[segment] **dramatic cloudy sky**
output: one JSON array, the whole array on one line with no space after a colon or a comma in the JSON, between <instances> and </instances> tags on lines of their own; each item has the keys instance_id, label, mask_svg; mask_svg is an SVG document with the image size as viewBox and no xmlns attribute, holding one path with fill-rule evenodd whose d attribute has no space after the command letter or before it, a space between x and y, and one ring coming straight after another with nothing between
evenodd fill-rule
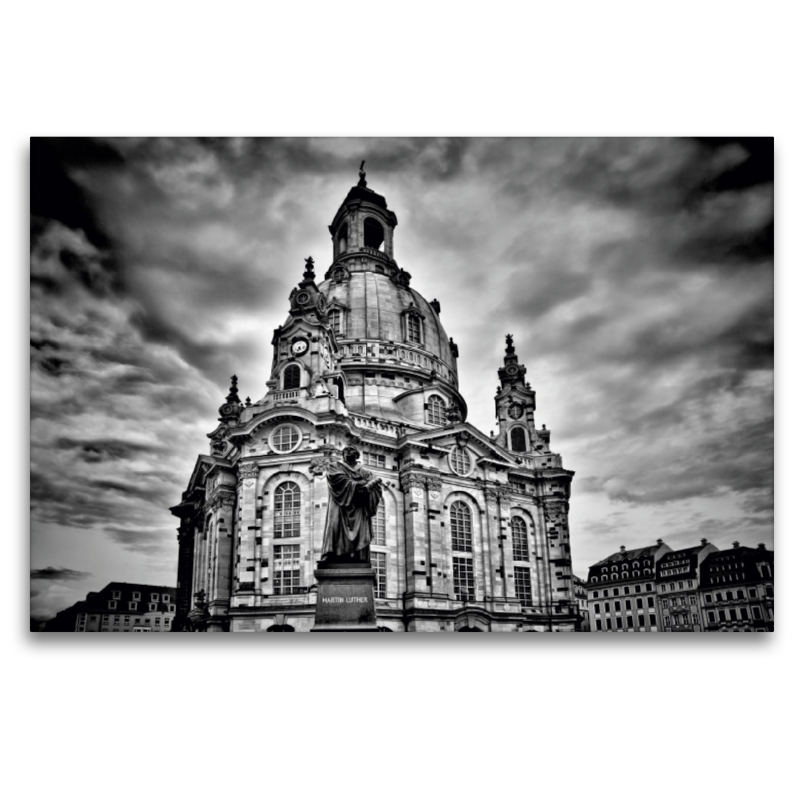
<instances>
[{"instance_id":1,"label":"dramatic cloudy sky","mask_svg":"<svg viewBox=\"0 0 800 800\"><path fill-rule=\"evenodd\" d=\"M707 538L720 547L773 541L773 140L603 139L341 139L235 140L33 140L31 151L31 614L46 617L112 580L175 585L176 521L166 509L179 500L197 454L204 451L232 372L240 376L241 396L262 397L271 359L270 335L286 316L288 293L301 276L304 256L313 255L322 272L331 259L328 225L366 158L369 186L384 194L399 220L394 254L424 297L440 299L444 326L459 346L461 386L472 423L487 432L494 427L493 400L506 332L512 332L538 399L537 423L551 428L553 448L575 472L571 522L575 573L620 547L644 546L661 537L675 549Z\"/></svg>"}]
</instances>

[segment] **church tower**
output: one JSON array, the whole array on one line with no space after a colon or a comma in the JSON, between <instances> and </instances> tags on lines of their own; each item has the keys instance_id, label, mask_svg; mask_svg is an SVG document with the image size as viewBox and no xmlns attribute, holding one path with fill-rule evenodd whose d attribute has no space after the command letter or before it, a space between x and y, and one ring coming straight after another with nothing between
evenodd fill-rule
<instances>
[{"instance_id":1,"label":"church tower","mask_svg":"<svg viewBox=\"0 0 800 800\"><path fill-rule=\"evenodd\" d=\"M568 519L571 472L562 468L560 456L549 451L549 432L534 427L535 398L508 335L497 397L498 437L490 437L467 422L467 406L458 386L458 347L446 333L440 317L447 305L424 297L411 286L411 274L394 259L397 219L384 197L368 187L362 161L358 183L349 190L329 226L333 247L332 259L319 285L313 257L307 257L302 278L289 294L287 319L272 333L273 356L262 398L241 402L238 378L233 376L206 454L199 456L182 501L170 510L180 519L177 630L194 614L210 632L308 631L313 627L317 596L314 569L320 558L328 501L326 469L348 444L358 447L362 465L383 480L383 498L374 519L370 554L376 574L375 602L378 625L384 631L574 631L579 618L572 582Z\"/></svg>"}]
</instances>

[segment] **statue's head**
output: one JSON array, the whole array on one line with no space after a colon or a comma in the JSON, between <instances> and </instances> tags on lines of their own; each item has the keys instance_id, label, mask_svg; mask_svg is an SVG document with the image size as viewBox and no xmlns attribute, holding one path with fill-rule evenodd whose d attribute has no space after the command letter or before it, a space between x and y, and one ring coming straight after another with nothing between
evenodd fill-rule
<instances>
[{"instance_id":1,"label":"statue's head","mask_svg":"<svg viewBox=\"0 0 800 800\"><path fill-rule=\"evenodd\" d=\"M346 463L350 464L354 464L360 457L360 451L356 447L352 446L346 446L342 452L343 458Z\"/></svg>"}]
</instances>

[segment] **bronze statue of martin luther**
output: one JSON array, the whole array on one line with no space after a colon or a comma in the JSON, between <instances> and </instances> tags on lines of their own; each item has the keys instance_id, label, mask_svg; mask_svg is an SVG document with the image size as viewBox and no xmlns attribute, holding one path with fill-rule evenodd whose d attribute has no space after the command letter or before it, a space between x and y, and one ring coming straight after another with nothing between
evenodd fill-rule
<instances>
[{"instance_id":1,"label":"bronze statue of martin luther","mask_svg":"<svg viewBox=\"0 0 800 800\"><path fill-rule=\"evenodd\" d=\"M354 446L346 446L342 452L343 462L335 462L329 465L327 471L327 480L329 488L329 499L320 566L324 567L334 564L370 564L369 546L373 536L372 521L382 497L382 480L357 463L361 453Z\"/></svg>"}]
</instances>

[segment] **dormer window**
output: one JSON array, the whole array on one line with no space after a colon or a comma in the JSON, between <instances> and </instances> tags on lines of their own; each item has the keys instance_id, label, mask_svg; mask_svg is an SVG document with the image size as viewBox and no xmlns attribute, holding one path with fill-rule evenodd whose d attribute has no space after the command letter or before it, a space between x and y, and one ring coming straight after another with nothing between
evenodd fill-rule
<instances>
[{"instance_id":1,"label":"dormer window","mask_svg":"<svg viewBox=\"0 0 800 800\"><path fill-rule=\"evenodd\" d=\"M332 331L335 337L343 337L345 333L344 326L344 314L342 310L338 308L331 308L329 311L328 318Z\"/></svg>"},{"instance_id":2,"label":"dormer window","mask_svg":"<svg viewBox=\"0 0 800 800\"><path fill-rule=\"evenodd\" d=\"M402 317L404 338L406 342L422 345L424 344L424 335L423 317L411 304L403 313Z\"/></svg>"},{"instance_id":3,"label":"dormer window","mask_svg":"<svg viewBox=\"0 0 800 800\"><path fill-rule=\"evenodd\" d=\"M379 221L371 217L367 217L364 222L364 246L382 251L384 242L384 229Z\"/></svg>"},{"instance_id":4,"label":"dormer window","mask_svg":"<svg viewBox=\"0 0 800 800\"><path fill-rule=\"evenodd\" d=\"M433 425L444 426L447 422L446 409L446 405L443 399L437 395L431 395L428 399L426 406L426 423Z\"/></svg>"}]
</instances>

